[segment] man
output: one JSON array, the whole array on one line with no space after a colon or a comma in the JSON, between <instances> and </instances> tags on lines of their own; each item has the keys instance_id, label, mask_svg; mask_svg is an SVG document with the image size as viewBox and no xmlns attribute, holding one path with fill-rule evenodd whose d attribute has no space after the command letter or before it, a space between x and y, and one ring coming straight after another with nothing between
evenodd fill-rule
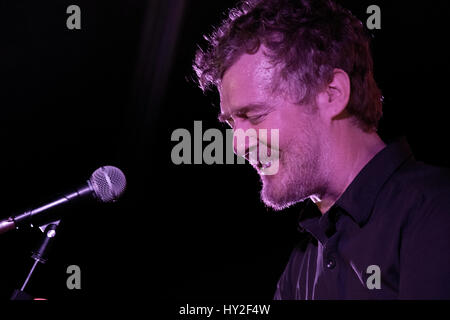
<instances>
[{"instance_id":1,"label":"man","mask_svg":"<svg viewBox=\"0 0 450 320\"><path fill-rule=\"evenodd\" d=\"M274 299L450 299L450 175L448 171L416 162L404 138L386 145L377 133L377 125L382 114L381 93L374 80L369 41L361 22L349 12L330 0L249 0L230 12L229 17L209 38L209 49L198 51L194 65L202 90L216 86L220 94L221 112L220 119L229 123L233 129L277 129L279 133L277 171L275 175L265 175L263 170L275 164L257 156L250 162L260 172L262 183L261 199L266 205L276 210L281 210L301 201L306 202L298 223L304 239L294 249L287 266L277 285ZM248 158L255 146L248 142L244 153ZM271 147L269 139L256 142Z\"/></svg>"}]
</instances>

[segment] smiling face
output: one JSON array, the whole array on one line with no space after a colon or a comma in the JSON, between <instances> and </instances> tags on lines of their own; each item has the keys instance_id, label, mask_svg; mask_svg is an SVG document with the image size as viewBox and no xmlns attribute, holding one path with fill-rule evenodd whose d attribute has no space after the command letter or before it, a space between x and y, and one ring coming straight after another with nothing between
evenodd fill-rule
<instances>
[{"instance_id":1,"label":"smiling face","mask_svg":"<svg viewBox=\"0 0 450 320\"><path fill-rule=\"evenodd\" d=\"M293 104L285 95L272 91L272 78L275 72L272 66L264 55L261 47L256 54L251 55L247 54L242 55L225 73L219 88L221 103L221 111L220 120L228 122L234 130L241 129L245 131L253 128L257 133L261 129L267 129L267 138L258 135L245 145L246 154L255 148L255 144L265 145L270 149L278 150L277 173L273 175L262 175L262 169L266 166L273 166L274 162L253 161L252 165L259 171L262 182L261 200L268 206L276 210L280 210L320 192L324 185L324 175L321 169L325 158L323 151L324 141L320 134L321 120L318 112L312 112L314 106ZM279 134L279 143L277 147L271 146L270 133L272 129L277 129ZM234 149L239 149L235 144Z\"/></svg>"}]
</instances>

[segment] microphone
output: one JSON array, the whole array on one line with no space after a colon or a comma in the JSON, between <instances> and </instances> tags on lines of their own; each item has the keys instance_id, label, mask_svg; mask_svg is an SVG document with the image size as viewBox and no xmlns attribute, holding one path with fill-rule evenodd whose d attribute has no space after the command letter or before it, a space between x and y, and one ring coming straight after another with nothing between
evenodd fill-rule
<instances>
[{"instance_id":1,"label":"microphone","mask_svg":"<svg viewBox=\"0 0 450 320\"><path fill-rule=\"evenodd\" d=\"M0 234L17 228L22 225L27 224L32 225L32 221L36 218L42 216L48 209L56 207L66 203L71 203L77 200L85 198L95 198L101 202L115 202L124 193L126 186L126 180L125 176L121 170L113 166L103 166L94 171L89 180L79 188L72 192L66 194L56 200L39 207L15 216L0 221Z\"/></svg>"}]
</instances>

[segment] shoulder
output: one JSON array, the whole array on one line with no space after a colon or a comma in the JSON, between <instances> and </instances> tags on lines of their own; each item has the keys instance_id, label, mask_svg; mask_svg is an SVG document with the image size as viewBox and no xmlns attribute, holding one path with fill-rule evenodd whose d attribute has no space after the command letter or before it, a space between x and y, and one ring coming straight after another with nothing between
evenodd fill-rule
<instances>
[{"instance_id":1,"label":"shoulder","mask_svg":"<svg viewBox=\"0 0 450 320\"><path fill-rule=\"evenodd\" d=\"M450 168L440 167L426 164L422 162L411 160L406 163L394 174L390 183L394 188L404 196L411 198L411 196L420 197L425 202L432 202L441 199L448 198L450 190Z\"/></svg>"},{"instance_id":2,"label":"shoulder","mask_svg":"<svg viewBox=\"0 0 450 320\"><path fill-rule=\"evenodd\" d=\"M384 194L388 196L390 202L395 203L401 207L405 208L408 224L415 225L420 225L424 227L428 224L435 226L439 224L445 224L441 227L450 225L450 168L440 167L426 164L422 162L411 160L406 163L394 174L389 182L386 186Z\"/></svg>"},{"instance_id":3,"label":"shoulder","mask_svg":"<svg viewBox=\"0 0 450 320\"><path fill-rule=\"evenodd\" d=\"M412 183L417 186L421 185L427 188L423 191L438 191L440 187L446 187L450 188L450 168L435 166L411 159L411 160L406 162L396 173L394 176L395 180L404 182L408 183Z\"/></svg>"}]
</instances>

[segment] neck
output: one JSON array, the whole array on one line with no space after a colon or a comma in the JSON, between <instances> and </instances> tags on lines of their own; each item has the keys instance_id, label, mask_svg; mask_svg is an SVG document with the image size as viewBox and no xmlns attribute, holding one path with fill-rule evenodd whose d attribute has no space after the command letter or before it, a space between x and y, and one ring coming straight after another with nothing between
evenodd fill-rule
<instances>
[{"instance_id":1,"label":"neck","mask_svg":"<svg viewBox=\"0 0 450 320\"><path fill-rule=\"evenodd\" d=\"M322 214L326 213L340 197L358 174L372 158L386 146L386 145L375 132L369 133L363 133L359 130L352 129L346 134L336 135L331 144L328 144L330 153L328 159L331 159L327 165L329 169L327 176L327 186L322 194L311 197L312 201L317 205Z\"/></svg>"}]
</instances>

